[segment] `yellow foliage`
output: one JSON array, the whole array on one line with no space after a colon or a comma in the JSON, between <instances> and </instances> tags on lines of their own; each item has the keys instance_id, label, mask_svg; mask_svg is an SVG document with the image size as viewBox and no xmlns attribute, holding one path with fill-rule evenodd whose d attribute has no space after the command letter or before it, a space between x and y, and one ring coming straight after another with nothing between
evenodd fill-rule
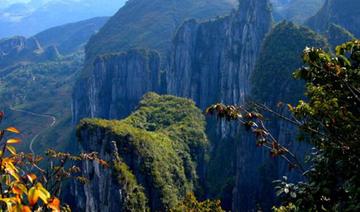
<instances>
[{"instance_id":1,"label":"yellow foliage","mask_svg":"<svg viewBox=\"0 0 360 212\"><path fill-rule=\"evenodd\" d=\"M51 195L49 191L45 188L41 182L37 182L38 177L33 173L26 173L25 165L30 163L34 167L34 162L28 159L33 157L25 157L23 153L20 154L16 152L16 148L10 144L16 144L22 141L18 138L12 138L4 140L7 133L14 134L20 134L20 130L14 127L9 127L0 131L0 154L0 202L5 203L0 205L0 211L21 212L42 211L45 207L57 212L60 211L60 203L59 199ZM0 112L0 123L5 113Z\"/></svg>"}]
</instances>

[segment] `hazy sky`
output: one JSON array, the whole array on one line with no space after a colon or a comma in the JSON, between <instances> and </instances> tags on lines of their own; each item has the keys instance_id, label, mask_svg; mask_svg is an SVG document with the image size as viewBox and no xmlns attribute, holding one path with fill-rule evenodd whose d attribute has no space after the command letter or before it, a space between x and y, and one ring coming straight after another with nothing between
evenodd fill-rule
<instances>
[{"instance_id":1,"label":"hazy sky","mask_svg":"<svg viewBox=\"0 0 360 212\"><path fill-rule=\"evenodd\" d=\"M102 16L112 16L127 0L0 0L0 38L4 37L8 37L16 35L30 36L35 34L48 28L87 19Z\"/></svg>"},{"instance_id":2,"label":"hazy sky","mask_svg":"<svg viewBox=\"0 0 360 212\"><path fill-rule=\"evenodd\" d=\"M60 0L0 0L0 8L5 8L13 4L18 3L28 3L32 2L31 6L36 6L43 5L45 3L55 1L62 1ZM80 1L78 0L71 0L74 1ZM107 1L109 0L104 0Z\"/></svg>"},{"instance_id":3,"label":"hazy sky","mask_svg":"<svg viewBox=\"0 0 360 212\"><path fill-rule=\"evenodd\" d=\"M32 1L30 0L0 0L0 8L5 8L13 4L20 3L28 3ZM39 4L41 5L43 1L44 2L54 1L52 0L31 0L36 4L34 5Z\"/></svg>"}]
</instances>

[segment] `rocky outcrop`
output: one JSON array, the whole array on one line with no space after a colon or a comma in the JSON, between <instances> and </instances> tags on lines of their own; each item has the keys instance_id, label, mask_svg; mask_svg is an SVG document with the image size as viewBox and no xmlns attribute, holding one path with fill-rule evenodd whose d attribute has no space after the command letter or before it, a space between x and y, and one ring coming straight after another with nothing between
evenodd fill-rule
<instances>
[{"instance_id":1,"label":"rocky outcrop","mask_svg":"<svg viewBox=\"0 0 360 212\"><path fill-rule=\"evenodd\" d=\"M92 181L88 184L78 186L73 190L74 194L85 193L85 199L77 202L77 210L88 211L102 211L106 212L117 211L157 211L166 211L178 204L181 199L189 192L193 191L197 188L203 167L208 142L205 133L205 120L200 110L196 108L194 103L190 100L169 96L160 96L154 93L149 93L142 100L138 109L132 115L121 121L112 121L96 119L90 119L82 120L78 128L78 137L82 150L86 152L98 151L102 159L113 161L113 168L104 169L96 163L82 162L83 175ZM119 149L114 148L114 142Z\"/></svg>"},{"instance_id":2,"label":"rocky outcrop","mask_svg":"<svg viewBox=\"0 0 360 212\"><path fill-rule=\"evenodd\" d=\"M160 57L158 53L154 51L140 50L132 50L127 52L115 54L110 54L97 57L94 63L93 71L79 80L74 90L73 103L73 123L77 123L81 119L87 117L93 117L115 119L123 118L130 114L144 94L150 91L161 92L161 80Z\"/></svg>"}]
</instances>

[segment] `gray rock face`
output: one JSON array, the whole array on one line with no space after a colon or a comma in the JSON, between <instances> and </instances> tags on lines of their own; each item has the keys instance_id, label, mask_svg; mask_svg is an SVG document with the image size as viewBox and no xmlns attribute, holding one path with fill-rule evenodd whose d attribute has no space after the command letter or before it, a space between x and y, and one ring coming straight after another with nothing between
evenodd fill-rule
<instances>
[{"instance_id":1,"label":"gray rock face","mask_svg":"<svg viewBox=\"0 0 360 212\"><path fill-rule=\"evenodd\" d=\"M149 91L161 92L161 81L160 58L159 54L153 51L139 50L131 50L125 53L112 54L100 56L95 60L93 70L90 76L85 80L79 80L74 92L73 105L73 122L76 123L82 118L89 117L96 117L113 119L118 118L122 118L130 114L142 96Z\"/></svg>"},{"instance_id":2,"label":"gray rock face","mask_svg":"<svg viewBox=\"0 0 360 212\"><path fill-rule=\"evenodd\" d=\"M85 184L75 183L72 193L78 200L74 203L78 211L100 211L105 212L120 211L122 196L122 192L111 169L106 169L102 167L96 162L85 161L81 163L82 167L83 176L90 180L90 183ZM99 157L108 161L112 161L113 157L110 150L112 149L111 141L104 134L104 130L98 129L96 131L92 132L87 131L81 132L81 139L88 144L86 145L80 145L81 151L86 152L90 152L95 151L99 153Z\"/></svg>"},{"instance_id":3,"label":"gray rock face","mask_svg":"<svg viewBox=\"0 0 360 212\"><path fill-rule=\"evenodd\" d=\"M264 38L270 29L272 21L268 0L250 0L240 2L239 10L226 17L205 23L198 23L193 20L186 22L179 30L174 40L174 45L170 60L170 67L167 73L167 89L170 94L192 98L203 109L217 102L241 105L251 93L251 83L250 78L255 67ZM217 148L223 148L219 142L230 143L228 138L232 137L237 140L235 158L228 158L225 163L231 163L235 173L235 183L232 195L232 211L247 211L255 208L257 199L263 193L271 194L264 188L259 186L262 179L258 170L261 163L269 155L256 148L250 134L239 136L237 126L228 127L228 123L218 123L215 145L212 155L216 157ZM228 166L218 167L218 172L230 172L227 170L221 170Z\"/></svg>"},{"instance_id":4,"label":"gray rock face","mask_svg":"<svg viewBox=\"0 0 360 212\"><path fill-rule=\"evenodd\" d=\"M222 102L232 104L241 104L250 91L250 83L249 79L254 68L260 49L262 41L269 30L271 26L271 15L269 9L268 1L264 0L258 1L250 0L240 2L239 10L226 17L203 23L198 23L194 20L186 22L179 30L174 40L173 50L171 55L169 71L167 73L167 87L168 93L193 98L201 108L205 108L215 102Z\"/></svg>"}]
</instances>

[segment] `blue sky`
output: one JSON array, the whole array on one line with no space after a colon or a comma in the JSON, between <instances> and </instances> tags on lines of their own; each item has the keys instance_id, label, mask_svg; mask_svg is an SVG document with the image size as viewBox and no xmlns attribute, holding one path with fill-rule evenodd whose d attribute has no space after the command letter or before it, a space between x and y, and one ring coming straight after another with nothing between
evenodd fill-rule
<instances>
[{"instance_id":1,"label":"blue sky","mask_svg":"<svg viewBox=\"0 0 360 212\"><path fill-rule=\"evenodd\" d=\"M0 0L0 7L1 7L3 8L15 3L26 3L30 1L28 0Z\"/></svg>"}]
</instances>

